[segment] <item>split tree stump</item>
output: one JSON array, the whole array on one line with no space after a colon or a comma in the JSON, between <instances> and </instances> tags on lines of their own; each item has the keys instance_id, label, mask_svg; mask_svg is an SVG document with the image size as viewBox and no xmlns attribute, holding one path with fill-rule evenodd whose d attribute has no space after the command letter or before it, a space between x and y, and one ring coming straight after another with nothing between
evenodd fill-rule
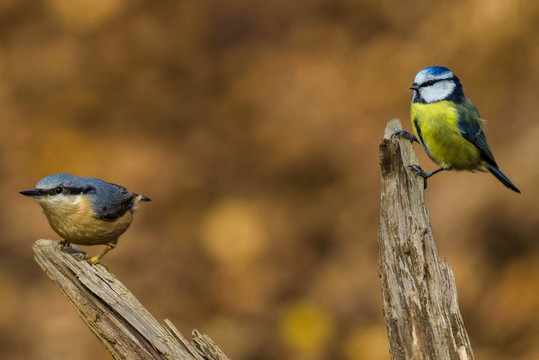
<instances>
[{"instance_id":1,"label":"split tree stump","mask_svg":"<svg viewBox=\"0 0 539 360\"><path fill-rule=\"evenodd\" d=\"M115 359L170 360L229 360L207 335L200 334L197 330L193 330L193 341L189 342L174 326L169 320L165 320L166 326L159 323L142 305L129 290L104 267L100 265L92 265L85 261L80 261L68 253L59 250L58 243L50 240L38 240L33 247L35 259L45 272L61 290L90 329L105 346Z\"/></svg>"}]
</instances>

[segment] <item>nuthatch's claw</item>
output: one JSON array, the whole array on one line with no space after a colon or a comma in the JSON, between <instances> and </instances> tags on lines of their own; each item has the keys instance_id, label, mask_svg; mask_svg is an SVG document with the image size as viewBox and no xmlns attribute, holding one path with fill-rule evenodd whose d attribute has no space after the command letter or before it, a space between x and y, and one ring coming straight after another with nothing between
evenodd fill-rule
<instances>
[{"instance_id":1,"label":"nuthatch's claw","mask_svg":"<svg viewBox=\"0 0 539 360\"><path fill-rule=\"evenodd\" d=\"M88 257L84 260L87 262L91 265L98 265L102 266L107 270L108 270L108 266L100 262L100 255L98 255L91 258L88 258Z\"/></svg>"},{"instance_id":2,"label":"nuthatch's claw","mask_svg":"<svg viewBox=\"0 0 539 360\"><path fill-rule=\"evenodd\" d=\"M71 255L75 258L80 261L85 261L89 259L88 255L84 252L79 252L77 253L72 253Z\"/></svg>"},{"instance_id":3,"label":"nuthatch's claw","mask_svg":"<svg viewBox=\"0 0 539 360\"><path fill-rule=\"evenodd\" d=\"M65 247L69 247L69 242L68 242L64 239L63 239L59 241L58 242L56 246L61 250L63 250Z\"/></svg>"},{"instance_id":4,"label":"nuthatch's claw","mask_svg":"<svg viewBox=\"0 0 539 360\"><path fill-rule=\"evenodd\" d=\"M71 255L75 258L79 260L84 260L88 259L88 257L87 253L70 244L70 243L64 240L60 241L58 245L61 251L65 252Z\"/></svg>"}]
</instances>

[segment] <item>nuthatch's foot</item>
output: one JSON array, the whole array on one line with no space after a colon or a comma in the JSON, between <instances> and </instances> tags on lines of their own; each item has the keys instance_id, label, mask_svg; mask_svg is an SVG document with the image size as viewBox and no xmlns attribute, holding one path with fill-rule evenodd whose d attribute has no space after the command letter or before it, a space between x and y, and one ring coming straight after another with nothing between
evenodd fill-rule
<instances>
[{"instance_id":1,"label":"nuthatch's foot","mask_svg":"<svg viewBox=\"0 0 539 360\"><path fill-rule=\"evenodd\" d=\"M100 259L108 252L113 249L116 245L116 243L109 243L111 244L106 244L106 247L100 254L93 257L88 260L89 263L94 265L98 264L102 265L106 268L107 268L105 264L100 263Z\"/></svg>"},{"instance_id":2,"label":"nuthatch's foot","mask_svg":"<svg viewBox=\"0 0 539 360\"><path fill-rule=\"evenodd\" d=\"M91 265L98 265L102 266L107 270L108 270L108 266L105 264L100 262L100 255L99 255L89 258L88 257L84 260L87 262Z\"/></svg>"},{"instance_id":3,"label":"nuthatch's foot","mask_svg":"<svg viewBox=\"0 0 539 360\"><path fill-rule=\"evenodd\" d=\"M65 247L69 247L70 245L70 243L63 239L63 240L58 241L57 245L56 246L61 250L63 250Z\"/></svg>"},{"instance_id":4,"label":"nuthatch's foot","mask_svg":"<svg viewBox=\"0 0 539 360\"><path fill-rule=\"evenodd\" d=\"M71 255L75 258L80 261L85 261L89 259L88 255L84 252L78 252L76 253L71 253Z\"/></svg>"},{"instance_id":5,"label":"nuthatch's foot","mask_svg":"<svg viewBox=\"0 0 539 360\"><path fill-rule=\"evenodd\" d=\"M396 137L402 137L409 140L412 144L414 141L419 143L419 142L415 135L404 130L400 130L395 132L391 135L391 138Z\"/></svg>"},{"instance_id":6,"label":"nuthatch's foot","mask_svg":"<svg viewBox=\"0 0 539 360\"><path fill-rule=\"evenodd\" d=\"M88 255L84 251L79 249L72 245L68 242L64 240L63 240L58 243L58 247L59 247L61 251L71 254L74 257L79 260L84 260L88 259Z\"/></svg>"}]
</instances>

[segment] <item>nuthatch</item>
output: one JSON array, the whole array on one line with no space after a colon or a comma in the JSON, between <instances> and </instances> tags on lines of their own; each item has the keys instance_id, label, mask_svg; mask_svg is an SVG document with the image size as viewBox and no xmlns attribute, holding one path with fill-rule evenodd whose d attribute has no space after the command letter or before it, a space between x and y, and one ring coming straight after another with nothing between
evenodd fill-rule
<instances>
[{"instance_id":1,"label":"nuthatch","mask_svg":"<svg viewBox=\"0 0 539 360\"><path fill-rule=\"evenodd\" d=\"M61 248L68 247L70 243L85 245L106 245L105 249L98 255L91 258L89 262L96 263L109 251L115 247L119 237L127 230L132 220L132 213L137 207L138 201L151 201L148 197L127 191L124 187L103 181L95 178L79 177L67 174L54 174L44 178L37 183L34 190L20 191L21 194L36 199L41 206L46 217L53 230L64 239L60 242Z\"/></svg>"}]
</instances>

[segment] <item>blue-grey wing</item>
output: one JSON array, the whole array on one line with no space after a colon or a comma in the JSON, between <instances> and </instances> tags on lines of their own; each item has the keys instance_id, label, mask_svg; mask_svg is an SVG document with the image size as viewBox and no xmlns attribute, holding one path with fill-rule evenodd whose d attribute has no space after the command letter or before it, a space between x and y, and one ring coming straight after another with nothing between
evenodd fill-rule
<instances>
[{"instance_id":1,"label":"blue-grey wing","mask_svg":"<svg viewBox=\"0 0 539 360\"><path fill-rule=\"evenodd\" d=\"M102 220L110 221L121 217L132 208L137 195L130 192L118 185L108 184L109 186L99 189L103 192L99 198L103 200L97 205L97 213Z\"/></svg>"},{"instance_id":2,"label":"blue-grey wing","mask_svg":"<svg viewBox=\"0 0 539 360\"><path fill-rule=\"evenodd\" d=\"M458 126L461 133L464 138L469 141L473 144L480 150L483 160L492 165L497 166L493 155L488 146L485 135L479 123L472 123L461 116L458 122Z\"/></svg>"}]
</instances>

